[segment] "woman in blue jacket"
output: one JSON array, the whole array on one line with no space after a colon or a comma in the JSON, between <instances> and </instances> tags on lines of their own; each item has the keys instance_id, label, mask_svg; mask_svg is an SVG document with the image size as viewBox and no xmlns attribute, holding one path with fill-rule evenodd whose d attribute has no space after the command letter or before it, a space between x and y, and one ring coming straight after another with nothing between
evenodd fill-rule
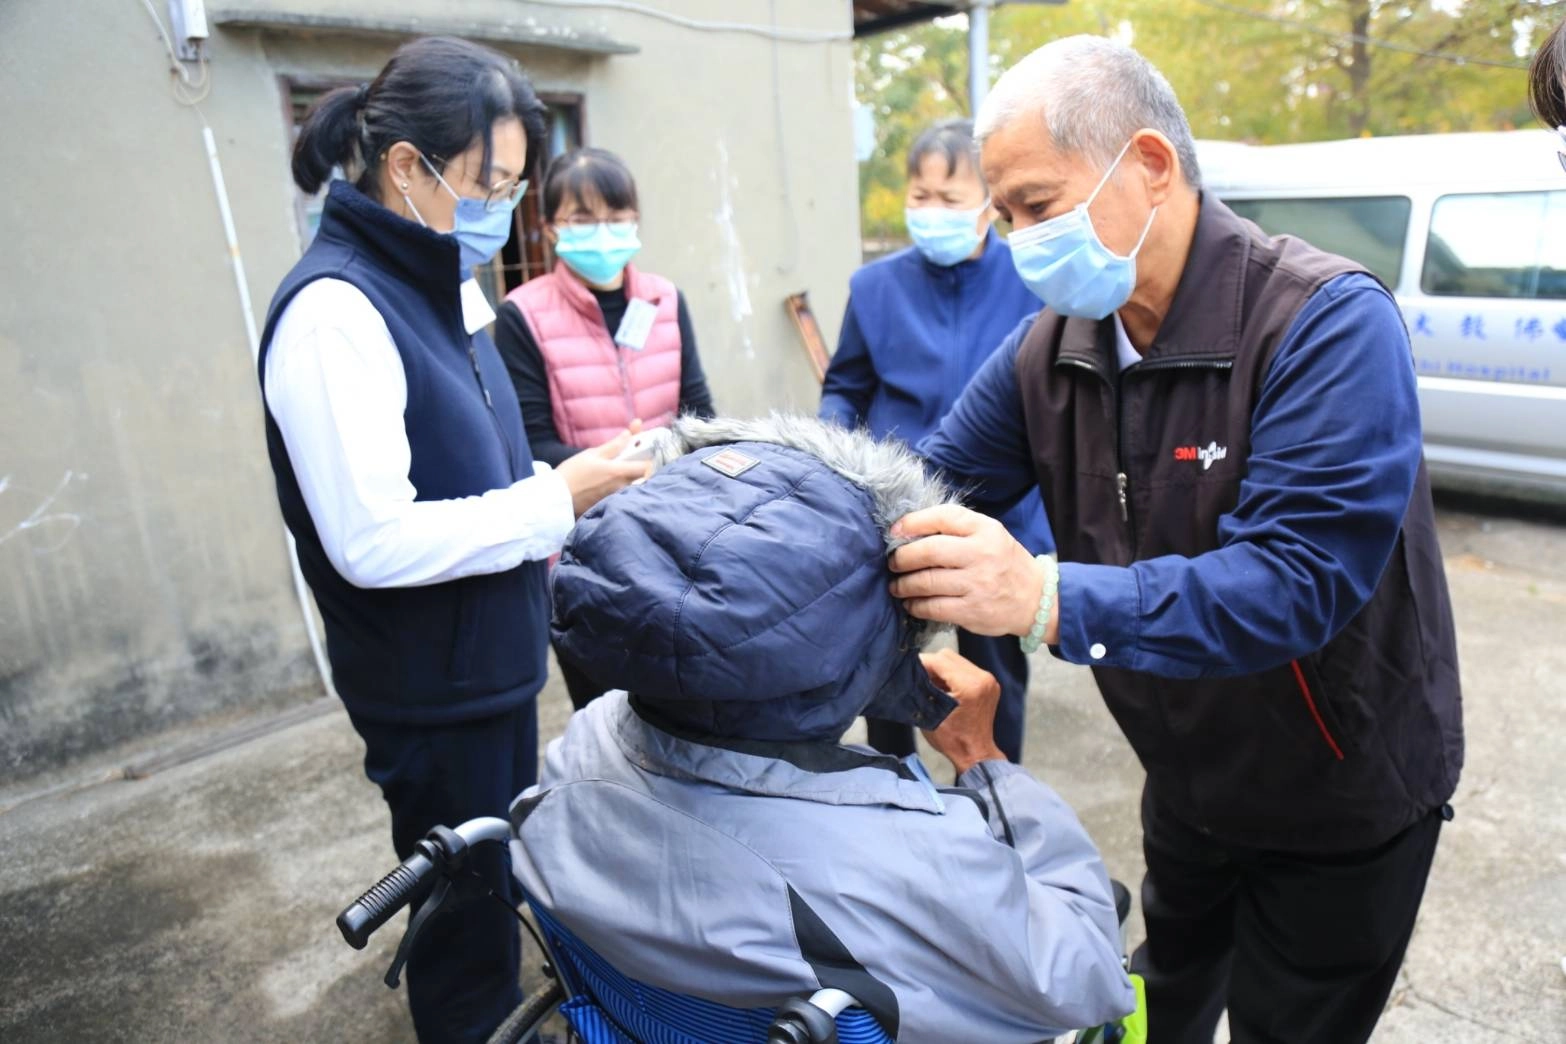
<instances>
[{"instance_id":1,"label":"woman in blue jacket","mask_svg":"<svg viewBox=\"0 0 1566 1044\"><path fill-rule=\"evenodd\" d=\"M955 119L935 123L918 136L907 154L906 224L914 245L856 271L837 349L825 378L819 416L848 427L866 427L875 437L895 436L913 447L931 433L984 362L1022 319L1038 311L1039 303L1016 274L1007 245L994 230L988 192L977 163L971 120ZM1027 660L1016 642L958 631L959 652L996 676L1003 688L996 724L996 742L1011 760L1020 761L1028 673ZM1002 519L1018 540L1037 554L1054 548L1040 501L1035 493ZM882 752L903 755L915 750L910 727L871 719L869 742Z\"/></svg>"}]
</instances>

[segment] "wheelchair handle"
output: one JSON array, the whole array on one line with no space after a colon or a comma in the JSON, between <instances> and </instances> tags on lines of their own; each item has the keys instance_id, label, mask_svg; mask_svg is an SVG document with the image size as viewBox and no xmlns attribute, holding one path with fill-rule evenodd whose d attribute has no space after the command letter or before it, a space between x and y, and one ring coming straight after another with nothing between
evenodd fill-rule
<instances>
[{"instance_id":1,"label":"wheelchair handle","mask_svg":"<svg viewBox=\"0 0 1566 1044\"><path fill-rule=\"evenodd\" d=\"M421 851L416 852L380 880L338 915L336 923L345 940L353 949L363 949L372 934L424 890L435 867L435 862Z\"/></svg>"},{"instance_id":2,"label":"wheelchair handle","mask_svg":"<svg viewBox=\"0 0 1566 1044\"><path fill-rule=\"evenodd\" d=\"M413 853L338 915L336 923L346 942L355 949L363 949L374 932L427 889L434 873L460 869L470 846L483 842L505 842L510 836L509 822L495 817L480 817L458 825L453 831L437 826L418 842Z\"/></svg>"}]
</instances>

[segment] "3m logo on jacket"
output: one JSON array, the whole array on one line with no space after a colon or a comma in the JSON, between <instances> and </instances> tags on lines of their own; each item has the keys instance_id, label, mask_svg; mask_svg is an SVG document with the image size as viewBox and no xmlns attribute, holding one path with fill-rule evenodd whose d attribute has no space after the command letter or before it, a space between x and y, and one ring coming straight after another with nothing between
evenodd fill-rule
<instances>
[{"instance_id":1,"label":"3m logo on jacket","mask_svg":"<svg viewBox=\"0 0 1566 1044\"><path fill-rule=\"evenodd\" d=\"M1203 471L1210 469L1213 464L1226 458L1228 451L1228 447L1218 445L1215 441L1211 441L1206 447L1192 446L1179 446L1174 449L1173 456L1176 461L1201 461Z\"/></svg>"}]
</instances>

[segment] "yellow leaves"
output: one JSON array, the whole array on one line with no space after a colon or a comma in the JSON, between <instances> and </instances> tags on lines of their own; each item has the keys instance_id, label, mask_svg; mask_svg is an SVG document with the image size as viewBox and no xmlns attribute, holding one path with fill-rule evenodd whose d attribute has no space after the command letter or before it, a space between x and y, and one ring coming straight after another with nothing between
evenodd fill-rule
<instances>
[{"instance_id":1,"label":"yellow leaves","mask_svg":"<svg viewBox=\"0 0 1566 1044\"><path fill-rule=\"evenodd\" d=\"M1085 32L1126 39L1169 78L1197 136L1265 144L1378 135L1497 129L1529 124L1525 75L1521 70L1455 62L1409 50L1498 62L1519 61L1512 34L1496 28L1512 26L1521 0L1465 0L1460 4L1367 4L1362 0L1159 0L1076 0L1064 5L1018 5L997 7L991 22L991 71L997 73L1052 39ZM856 43L859 100L876 106L878 154L860 168L865 235L902 234L903 154L916 133L935 119L966 114L966 28L961 20L948 19ZM1357 32L1390 45L1355 47L1350 34Z\"/></svg>"},{"instance_id":2,"label":"yellow leaves","mask_svg":"<svg viewBox=\"0 0 1566 1044\"><path fill-rule=\"evenodd\" d=\"M883 184L872 184L867 187L862 200L862 231L864 236L881 238L894 237L902 238L906 233L904 222L904 192L901 188Z\"/></svg>"}]
</instances>

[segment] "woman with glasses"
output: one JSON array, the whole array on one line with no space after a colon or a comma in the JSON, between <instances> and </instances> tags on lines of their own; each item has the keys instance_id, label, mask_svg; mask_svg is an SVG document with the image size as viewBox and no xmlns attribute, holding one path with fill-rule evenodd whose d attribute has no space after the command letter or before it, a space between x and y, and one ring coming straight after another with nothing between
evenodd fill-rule
<instances>
[{"instance_id":1,"label":"woman with glasses","mask_svg":"<svg viewBox=\"0 0 1566 1044\"><path fill-rule=\"evenodd\" d=\"M528 281L509 294L499 310L496 342L514 383L532 450L538 459L563 467L585 449L638 422L644 430L666 426L683 413L709 418L714 412L685 298L670 281L629 263L640 249L638 196L632 173L617 155L599 148L580 148L564 153L551 163L541 192L547 235L559 262L550 273ZM578 710L604 691L556 651L573 706Z\"/></svg>"},{"instance_id":2,"label":"woman with glasses","mask_svg":"<svg viewBox=\"0 0 1566 1044\"><path fill-rule=\"evenodd\" d=\"M544 108L514 61L457 38L425 38L401 46L372 83L329 91L307 114L293 152L293 180L311 194L331 179L317 236L274 295L259 352L268 444L282 514L297 542L299 562L323 616L335 686L366 746L365 769L388 801L397 856L407 858L428 829L484 815L504 816L511 798L536 779L536 695L546 679L547 559L558 550L577 515L646 471L614 459L629 439L624 433L554 469L533 459L507 372L483 328L494 318L470 273L504 244L537 144L545 139ZM482 1041L520 1000L517 926L486 903L471 900L428 922L407 958L409 1005L420 1041ZM479 869L497 895L511 896L513 884L498 850Z\"/></svg>"}]
</instances>

